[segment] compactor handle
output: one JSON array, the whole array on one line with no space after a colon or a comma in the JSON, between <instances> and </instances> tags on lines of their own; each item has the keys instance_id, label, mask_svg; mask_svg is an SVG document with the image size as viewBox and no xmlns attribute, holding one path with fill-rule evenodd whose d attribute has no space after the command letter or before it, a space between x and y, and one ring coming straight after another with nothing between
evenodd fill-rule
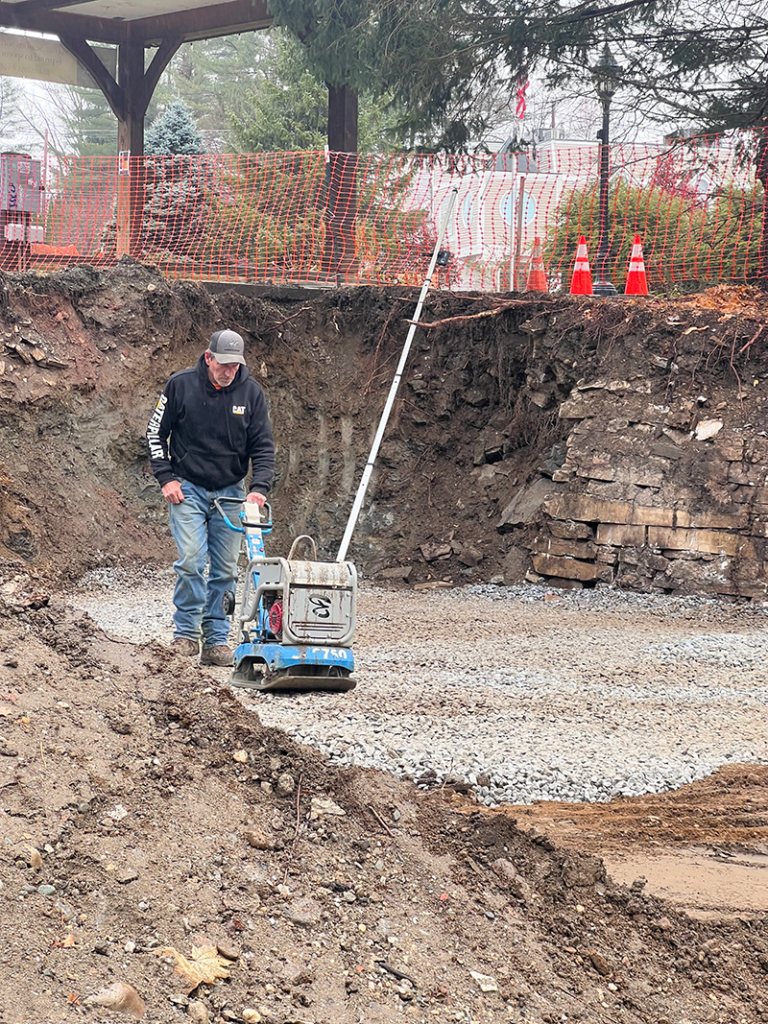
<instances>
[{"instance_id":1,"label":"compactor handle","mask_svg":"<svg viewBox=\"0 0 768 1024\"><path fill-rule=\"evenodd\" d=\"M297 548L301 542L308 542L311 550L311 556L310 561L317 561L317 548L314 539L308 535L300 535L294 539L289 552L287 561L291 561L294 557Z\"/></svg>"},{"instance_id":2,"label":"compactor handle","mask_svg":"<svg viewBox=\"0 0 768 1024\"><path fill-rule=\"evenodd\" d=\"M270 504L266 500L262 509L254 503L248 503L238 498L220 497L214 499L214 505L230 529L236 532L245 533L246 525L257 526L265 532L269 532L272 527L272 514ZM241 525L235 525L230 519L224 509L225 504L238 506L240 514ZM244 509L251 504L259 511L259 523L246 523Z\"/></svg>"}]
</instances>

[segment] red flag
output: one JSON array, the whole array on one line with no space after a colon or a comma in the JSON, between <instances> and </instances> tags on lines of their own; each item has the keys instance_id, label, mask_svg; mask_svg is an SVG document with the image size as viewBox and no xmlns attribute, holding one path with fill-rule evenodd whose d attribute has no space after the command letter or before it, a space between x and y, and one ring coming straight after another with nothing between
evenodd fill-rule
<instances>
[{"instance_id":1,"label":"red flag","mask_svg":"<svg viewBox=\"0 0 768 1024\"><path fill-rule=\"evenodd\" d=\"M521 120L524 118L526 110L526 98L525 94L530 84L526 78L520 77L517 82L517 91L516 116Z\"/></svg>"}]
</instances>

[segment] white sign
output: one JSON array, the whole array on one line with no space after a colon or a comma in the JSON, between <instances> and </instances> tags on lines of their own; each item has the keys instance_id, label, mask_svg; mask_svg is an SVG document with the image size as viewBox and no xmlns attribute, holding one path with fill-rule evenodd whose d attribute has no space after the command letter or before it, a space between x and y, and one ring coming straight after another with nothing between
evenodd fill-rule
<instances>
[{"instance_id":1,"label":"white sign","mask_svg":"<svg viewBox=\"0 0 768 1024\"><path fill-rule=\"evenodd\" d=\"M92 88L99 88L88 72L60 42L6 32L0 32L0 75L46 81ZM116 78L117 48L101 47L91 48L114 78Z\"/></svg>"}]
</instances>

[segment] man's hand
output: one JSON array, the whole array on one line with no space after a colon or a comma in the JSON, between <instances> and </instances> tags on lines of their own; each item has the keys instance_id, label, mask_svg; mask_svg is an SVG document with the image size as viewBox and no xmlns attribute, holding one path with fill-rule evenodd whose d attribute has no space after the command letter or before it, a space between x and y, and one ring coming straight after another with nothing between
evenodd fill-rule
<instances>
[{"instance_id":1,"label":"man's hand","mask_svg":"<svg viewBox=\"0 0 768 1024\"><path fill-rule=\"evenodd\" d=\"M247 495L246 501L250 503L256 503L262 509L266 501L266 496L258 492L252 492Z\"/></svg>"},{"instance_id":2,"label":"man's hand","mask_svg":"<svg viewBox=\"0 0 768 1024\"><path fill-rule=\"evenodd\" d=\"M172 480L161 487L162 493L168 503L173 504L181 503L185 500L180 483L176 480Z\"/></svg>"}]
</instances>

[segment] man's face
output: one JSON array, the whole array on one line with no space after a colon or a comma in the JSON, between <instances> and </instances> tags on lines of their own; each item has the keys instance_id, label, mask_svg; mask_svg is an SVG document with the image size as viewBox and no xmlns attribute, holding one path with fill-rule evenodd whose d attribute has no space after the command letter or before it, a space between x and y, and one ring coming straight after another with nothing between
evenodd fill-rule
<instances>
[{"instance_id":1,"label":"man's face","mask_svg":"<svg viewBox=\"0 0 768 1024\"><path fill-rule=\"evenodd\" d=\"M217 359L209 352L205 352L205 358L208 369L208 376L210 381L220 388L226 388L233 382L236 375L241 364L236 362L230 363L219 363Z\"/></svg>"}]
</instances>

